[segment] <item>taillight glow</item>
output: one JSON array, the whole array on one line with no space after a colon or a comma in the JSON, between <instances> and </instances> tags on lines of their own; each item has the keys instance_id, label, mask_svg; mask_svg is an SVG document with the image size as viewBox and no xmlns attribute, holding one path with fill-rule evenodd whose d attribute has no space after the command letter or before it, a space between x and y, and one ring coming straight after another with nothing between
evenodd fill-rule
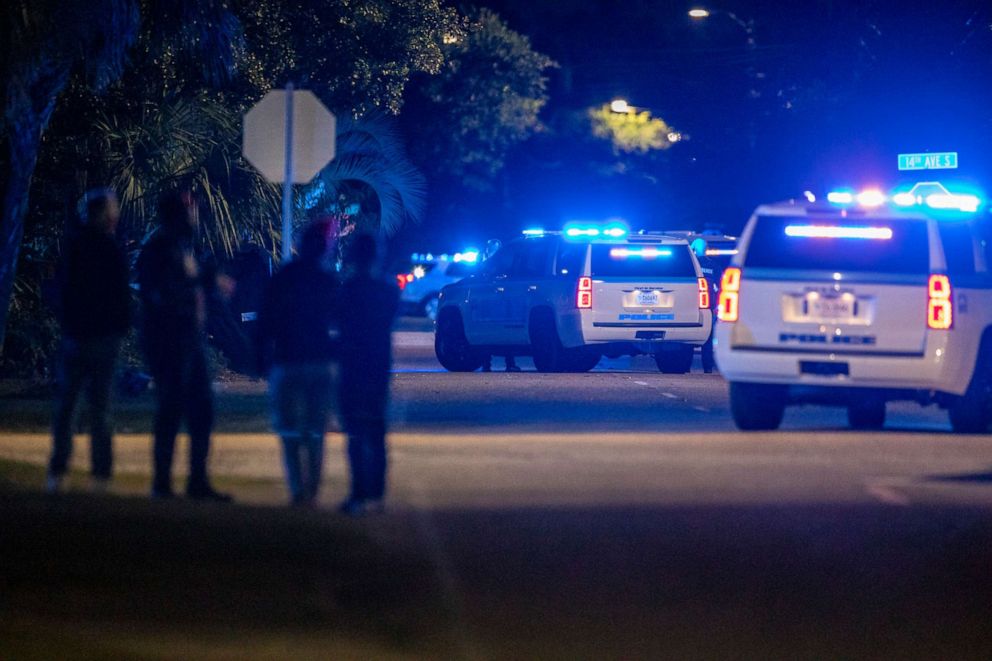
<instances>
[{"instance_id":1,"label":"taillight glow","mask_svg":"<svg viewBox=\"0 0 992 661\"><path fill-rule=\"evenodd\" d=\"M928 283L928 293L927 324L928 328L936 330L946 330L952 328L953 322L953 309L951 291L951 287L948 276L938 274L930 275Z\"/></svg>"},{"instance_id":2,"label":"taillight glow","mask_svg":"<svg viewBox=\"0 0 992 661\"><path fill-rule=\"evenodd\" d=\"M403 290L407 284L406 274L397 274L396 277L397 284L399 289Z\"/></svg>"},{"instance_id":3,"label":"taillight glow","mask_svg":"<svg viewBox=\"0 0 992 661\"><path fill-rule=\"evenodd\" d=\"M591 277L580 277L578 281L576 304L579 309L588 309L592 308L592 281Z\"/></svg>"},{"instance_id":4,"label":"taillight glow","mask_svg":"<svg viewBox=\"0 0 992 661\"><path fill-rule=\"evenodd\" d=\"M730 267L725 270L721 279L721 284L718 302L718 317L720 321L729 322L734 322L738 320L739 312L739 296L741 280L741 269L734 267Z\"/></svg>"},{"instance_id":5,"label":"taillight glow","mask_svg":"<svg viewBox=\"0 0 992 661\"><path fill-rule=\"evenodd\" d=\"M709 284L706 278L698 278L699 298L699 309L708 309L710 306L710 299Z\"/></svg>"}]
</instances>

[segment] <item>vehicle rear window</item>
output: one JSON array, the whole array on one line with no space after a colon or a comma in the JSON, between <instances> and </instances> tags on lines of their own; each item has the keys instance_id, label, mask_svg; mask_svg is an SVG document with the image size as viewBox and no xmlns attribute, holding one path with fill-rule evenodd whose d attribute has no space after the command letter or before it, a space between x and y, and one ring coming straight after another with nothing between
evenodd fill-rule
<instances>
[{"instance_id":1,"label":"vehicle rear window","mask_svg":"<svg viewBox=\"0 0 992 661\"><path fill-rule=\"evenodd\" d=\"M673 244L669 245L655 244L593 244L592 250L591 276L596 277L648 278L696 278L696 273L689 247L685 245Z\"/></svg>"},{"instance_id":2,"label":"vehicle rear window","mask_svg":"<svg viewBox=\"0 0 992 661\"><path fill-rule=\"evenodd\" d=\"M898 274L919 274L929 272L929 253L927 227L924 220L896 219L832 218L822 219L779 217L759 217L748 247L744 265L750 267L803 270L858 271Z\"/></svg>"},{"instance_id":3,"label":"vehicle rear window","mask_svg":"<svg viewBox=\"0 0 992 661\"><path fill-rule=\"evenodd\" d=\"M465 262L459 262L457 263L451 263L447 268L445 275L449 277L465 277L475 272L477 264Z\"/></svg>"}]
</instances>

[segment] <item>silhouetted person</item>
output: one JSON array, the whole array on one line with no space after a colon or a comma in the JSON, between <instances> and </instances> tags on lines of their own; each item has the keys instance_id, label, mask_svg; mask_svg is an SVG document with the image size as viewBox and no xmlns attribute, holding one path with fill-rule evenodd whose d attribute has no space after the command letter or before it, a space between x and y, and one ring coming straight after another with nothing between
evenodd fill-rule
<instances>
[{"instance_id":1,"label":"silhouetted person","mask_svg":"<svg viewBox=\"0 0 992 661\"><path fill-rule=\"evenodd\" d=\"M207 465L213 421L213 395L207 362L205 329L207 288L215 286L213 274L204 268L194 249L197 215L196 203L191 194L178 191L168 191L161 196L158 209L160 226L143 248L138 261L140 292L143 305L142 336L146 359L154 380L157 399L154 427L154 474L152 488L153 497L172 498L172 468L176 437L184 417L190 439L190 469L186 489L187 496L196 499L227 501L230 497L214 490L208 478Z\"/></svg>"},{"instance_id":2,"label":"silhouetted person","mask_svg":"<svg viewBox=\"0 0 992 661\"><path fill-rule=\"evenodd\" d=\"M112 430L108 411L115 367L121 341L130 327L128 269L124 253L114 237L119 217L119 207L116 195L108 189L98 189L86 193L82 228L69 239L59 267L59 298L57 306L62 335L57 373L57 386L53 426L53 450L49 464L46 491L60 491L72 450L72 431L74 414L80 393L85 388L89 406L91 443L91 470L94 490L104 491L112 471Z\"/></svg>"},{"instance_id":3,"label":"silhouetted person","mask_svg":"<svg viewBox=\"0 0 992 661\"><path fill-rule=\"evenodd\" d=\"M325 266L336 228L331 222L319 221L308 226L301 236L297 258L285 266L273 277L264 296L257 320L257 343L259 370L263 373L271 366L269 381L273 412L273 425L281 438L287 483L292 505L312 506L317 500L323 466L325 433L333 400L334 375L336 318L337 277Z\"/></svg>"},{"instance_id":4,"label":"silhouetted person","mask_svg":"<svg viewBox=\"0 0 992 661\"><path fill-rule=\"evenodd\" d=\"M357 515L381 509L385 488L387 462L385 441L386 431L386 410L391 362L391 331L399 300L395 285L372 275L377 251L375 238L367 233L356 237L345 260L354 272L342 285L340 298L341 365L340 402L344 428L348 435L348 455L351 471L351 494L341 507L345 513Z\"/></svg>"}]
</instances>

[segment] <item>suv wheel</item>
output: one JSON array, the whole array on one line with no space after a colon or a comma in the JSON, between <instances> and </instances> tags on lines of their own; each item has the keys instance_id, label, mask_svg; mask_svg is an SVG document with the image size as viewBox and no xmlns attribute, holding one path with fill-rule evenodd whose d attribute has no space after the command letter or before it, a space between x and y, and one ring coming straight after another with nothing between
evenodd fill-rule
<instances>
[{"instance_id":1,"label":"suv wheel","mask_svg":"<svg viewBox=\"0 0 992 661\"><path fill-rule=\"evenodd\" d=\"M867 399L855 403L849 404L847 408L847 414L849 425L852 429L860 429L864 430L875 429L881 429L884 425L886 413L886 404L884 400L876 399Z\"/></svg>"},{"instance_id":2,"label":"suv wheel","mask_svg":"<svg viewBox=\"0 0 992 661\"><path fill-rule=\"evenodd\" d=\"M992 357L988 340L983 340L968 389L964 394L954 399L948 408L949 417L953 431L959 433L987 433L992 415L990 411L992 400Z\"/></svg>"},{"instance_id":3,"label":"suv wheel","mask_svg":"<svg viewBox=\"0 0 992 661\"><path fill-rule=\"evenodd\" d=\"M447 311L439 317L435 337L435 352L438 360L445 369L454 372L471 372L481 367L483 360L481 353L470 345L466 338L460 316L456 312Z\"/></svg>"},{"instance_id":4,"label":"suv wheel","mask_svg":"<svg viewBox=\"0 0 992 661\"><path fill-rule=\"evenodd\" d=\"M786 389L781 386L762 384L731 382L729 388L731 413L737 427L743 430L773 430L778 428L781 424L786 403Z\"/></svg>"},{"instance_id":5,"label":"suv wheel","mask_svg":"<svg viewBox=\"0 0 992 661\"><path fill-rule=\"evenodd\" d=\"M548 311L537 311L532 315L530 327L530 336L535 367L540 372L558 372L565 369L565 350L558 335L554 319Z\"/></svg>"},{"instance_id":6,"label":"suv wheel","mask_svg":"<svg viewBox=\"0 0 992 661\"><path fill-rule=\"evenodd\" d=\"M657 352L654 356L656 364L660 372L668 374L684 374L690 371L694 355L694 347L691 345L676 345L675 347Z\"/></svg>"}]
</instances>

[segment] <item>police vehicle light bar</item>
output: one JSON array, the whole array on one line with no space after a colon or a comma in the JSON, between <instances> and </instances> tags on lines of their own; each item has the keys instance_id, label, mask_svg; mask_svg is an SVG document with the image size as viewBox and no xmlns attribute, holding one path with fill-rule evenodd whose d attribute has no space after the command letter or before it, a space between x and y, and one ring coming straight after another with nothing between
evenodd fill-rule
<instances>
[{"instance_id":1,"label":"police vehicle light bar","mask_svg":"<svg viewBox=\"0 0 992 661\"><path fill-rule=\"evenodd\" d=\"M673 252L669 249L662 249L645 247L643 248L612 248L609 253L611 258L617 259L636 258L640 258L651 259L659 257L671 257Z\"/></svg>"},{"instance_id":2,"label":"police vehicle light bar","mask_svg":"<svg viewBox=\"0 0 992 661\"><path fill-rule=\"evenodd\" d=\"M624 237L628 234L629 230L624 224L616 222L611 222L606 224L582 223L570 223L565 225L564 232L565 236L571 238L590 238L605 237L618 239Z\"/></svg>"},{"instance_id":3,"label":"police vehicle light bar","mask_svg":"<svg viewBox=\"0 0 992 661\"><path fill-rule=\"evenodd\" d=\"M914 185L911 190L898 192L888 196L876 189L868 189L856 194L848 189L829 192L826 199L832 204L846 206L855 204L867 208L879 207L889 202L899 207L925 206L935 210L954 211L973 213L977 211L984 201L979 196L965 193L951 193L941 182L921 182Z\"/></svg>"},{"instance_id":4,"label":"police vehicle light bar","mask_svg":"<svg viewBox=\"0 0 992 661\"><path fill-rule=\"evenodd\" d=\"M891 228L885 227L845 226L815 225L787 225L785 229L785 234L790 237L819 238L864 239L877 239L884 240L891 239L893 235Z\"/></svg>"}]
</instances>

